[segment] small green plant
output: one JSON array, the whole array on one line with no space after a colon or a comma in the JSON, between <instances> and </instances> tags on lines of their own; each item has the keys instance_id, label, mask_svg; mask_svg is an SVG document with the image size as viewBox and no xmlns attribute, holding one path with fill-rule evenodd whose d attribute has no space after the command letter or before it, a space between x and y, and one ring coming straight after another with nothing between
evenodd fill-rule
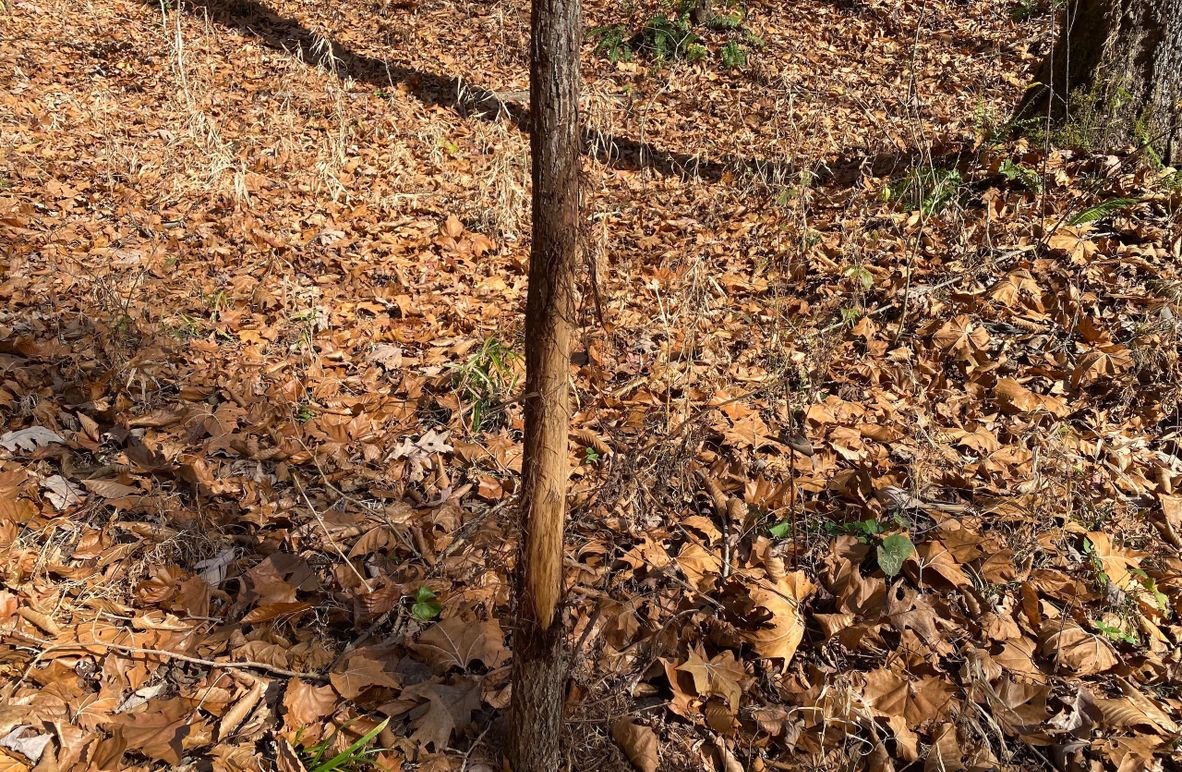
<instances>
[{"instance_id":1,"label":"small green plant","mask_svg":"<svg viewBox=\"0 0 1182 772\"><path fill-rule=\"evenodd\" d=\"M441 610L441 605L438 601L435 593L428 586L424 585L418 588L414 597L414 602L411 609L411 615L417 621L424 623L436 618Z\"/></svg>"},{"instance_id":2,"label":"small green plant","mask_svg":"<svg viewBox=\"0 0 1182 772\"><path fill-rule=\"evenodd\" d=\"M586 447L584 455L584 462L588 464L596 464L600 461L601 457L598 451L592 447Z\"/></svg>"},{"instance_id":3,"label":"small green plant","mask_svg":"<svg viewBox=\"0 0 1182 772\"><path fill-rule=\"evenodd\" d=\"M202 321L186 313L180 313L175 318L175 323L168 325L169 331L172 336L180 340L187 340L196 339L202 337Z\"/></svg>"},{"instance_id":4,"label":"small green plant","mask_svg":"<svg viewBox=\"0 0 1182 772\"><path fill-rule=\"evenodd\" d=\"M384 730L391 719L387 717L340 753L330 758L324 758L341 730L337 729L329 736L307 749L301 749L300 757L309 772L331 772L338 770L354 772L372 767L371 758L381 752L381 749L368 747L373 740ZM297 746L300 739L297 733Z\"/></svg>"},{"instance_id":5,"label":"small green plant","mask_svg":"<svg viewBox=\"0 0 1182 772\"><path fill-rule=\"evenodd\" d=\"M712 30L735 30L741 28L745 19L743 12L737 9L736 10L714 14L706 23L706 27Z\"/></svg>"},{"instance_id":6,"label":"small green plant","mask_svg":"<svg viewBox=\"0 0 1182 772\"><path fill-rule=\"evenodd\" d=\"M1075 226L1098 221L1118 211L1141 203L1142 198L1115 198L1087 208L1074 216L1069 220L1069 224Z\"/></svg>"},{"instance_id":7,"label":"small green plant","mask_svg":"<svg viewBox=\"0 0 1182 772\"><path fill-rule=\"evenodd\" d=\"M853 280L860 286L863 291L868 291L874 287L874 276L864 265L852 265L844 271L844 276Z\"/></svg>"},{"instance_id":8,"label":"small green plant","mask_svg":"<svg viewBox=\"0 0 1182 772\"><path fill-rule=\"evenodd\" d=\"M485 428L491 418L500 408L505 399L518 383L519 363L520 357L503 343L490 336L461 364L452 366L453 382L463 401L469 405L471 412L468 427L473 432L478 432Z\"/></svg>"},{"instance_id":9,"label":"small green plant","mask_svg":"<svg viewBox=\"0 0 1182 772\"><path fill-rule=\"evenodd\" d=\"M1092 620L1092 623L1101 634L1114 641L1126 643L1132 645L1139 645L1140 641L1138 636L1133 632L1127 632L1120 627L1112 626L1105 624L1098 620Z\"/></svg>"},{"instance_id":10,"label":"small green plant","mask_svg":"<svg viewBox=\"0 0 1182 772\"><path fill-rule=\"evenodd\" d=\"M937 215L960 198L963 181L960 171L953 168L938 168L924 166L912 170L885 188L880 196L884 202L897 201L908 211L918 210L927 215Z\"/></svg>"},{"instance_id":11,"label":"small green plant","mask_svg":"<svg viewBox=\"0 0 1182 772\"><path fill-rule=\"evenodd\" d=\"M876 549L876 555L879 566L888 577L892 578L899 573L905 560L915 552L914 544L905 534L897 533L884 537Z\"/></svg>"},{"instance_id":12,"label":"small green plant","mask_svg":"<svg viewBox=\"0 0 1182 772\"><path fill-rule=\"evenodd\" d=\"M210 309L210 322L216 324L219 319L222 312L229 308L231 304L225 290L219 289L207 296L206 301Z\"/></svg>"},{"instance_id":13,"label":"small green plant","mask_svg":"<svg viewBox=\"0 0 1182 772\"><path fill-rule=\"evenodd\" d=\"M594 43L596 53L607 58L613 64L623 61L627 62L633 60L633 52L629 43L629 31L627 26L622 24L616 24L593 28L587 33L588 40Z\"/></svg>"},{"instance_id":14,"label":"small green plant","mask_svg":"<svg viewBox=\"0 0 1182 772\"><path fill-rule=\"evenodd\" d=\"M897 532L886 535L889 531L905 527L900 517L896 515L886 521L870 518L851 522L841 523L826 519L821 523L821 531L829 537L844 535L854 536L861 544L875 544L875 554L879 568L889 577L894 577L900 572L903 564L915 551L914 545L906 534ZM769 530L774 538L782 538L790 532L790 523L786 521L772 526Z\"/></svg>"},{"instance_id":15,"label":"small green plant","mask_svg":"<svg viewBox=\"0 0 1182 772\"><path fill-rule=\"evenodd\" d=\"M1148 576L1146 572L1139 568L1134 567L1129 570L1137 579L1144 589L1153 599L1155 605L1163 614L1168 614L1170 609L1170 605L1168 597L1159 590L1154 579Z\"/></svg>"},{"instance_id":16,"label":"small green plant","mask_svg":"<svg viewBox=\"0 0 1182 772\"><path fill-rule=\"evenodd\" d=\"M721 50L721 60L724 67L731 69L737 69L746 66L749 52L744 46L732 41L724 46Z\"/></svg>"},{"instance_id":17,"label":"small green plant","mask_svg":"<svg viewBox=\"0 0 1182 772\"><path fill-rule=\"evenodd\" d=\"M852 327L864 316L864 309L860 307L842 307L839 311L839 321L843 326Z\"/></svg>"},{"instance_id":18,"label":"small green plant","mask_svg":"<svg viewBox=\"0 0 1182 772\"><path fill-rule=\"evenodd\" d=\"M629 44L632 49L659 64L674 60L699 61L707 56L707 51L696 34L690 29L687 16L683 15L672 19L662 15L652 17L632 39Z\"/></svg>"},{"instance_id":19,"label":"small green plant","mask_svg":"<svg viewBox=\"0 0 1182 772\"><path fill-rule=\"evenodd\" d=\"M1085 537L1083 540L1083 551L1096 575L1097 583L1102 587L1107 586L1110 580L1103 568L1103 563L1097 553L1094 545L1092 541Z\"/></svg>"},{"instance_id":20,"label":"small green plant","mask_svg":"<svg viewBox=\"0 0 1182 772\"><path fill-rule=\"evenodd\" d=\"M311 404L305 402L300 404L297 410L296 415L297 420L301 423L306 423L312 420L316 417L316 412L314 408Z\"/></svg>"},{"instance_id":21,"label":"small green plant","mask_svg":"<svg viewBox=\"0 0 1182 772\"><path fill-rule=\"evenodd\" d=\"M1010 159L1006 159L1000 164L998 172L1011 182L1015 182L1032 191L1039 192L1044 188L1042 178L1037 170L1020 163L1015 163Z\"/></svg>"},{"instance_id":22,"label":"small green plant","mask_svg":"<svg viewBox=\"0 0 1182 772\"><path fill-rule=\"evenodd\" d=\"M1010 10L1010 15L1012 20L1019 23L1027 21L1034 17L1046 12L1048 4L1042 0L1019 0Z\"/></svg>"}]
</instances>

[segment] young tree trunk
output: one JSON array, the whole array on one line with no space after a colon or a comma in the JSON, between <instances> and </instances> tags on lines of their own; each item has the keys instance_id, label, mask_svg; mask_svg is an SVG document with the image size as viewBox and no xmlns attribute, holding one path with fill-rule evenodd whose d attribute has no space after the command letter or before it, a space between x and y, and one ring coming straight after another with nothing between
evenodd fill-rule
<instances>
[{"instance_id":1,"label":"young tree trunk","mask_svg":"<svg viewBox=\"0 0 1182 772\"><path fill-rule=\"evenodd\" d=\"M1168 165L1182 160L1182 0L1069 0L1059 38L1017 110L1016 118L1049 118L1053 126L1070 130L1068 136L1098 147L1148 144Z\"/></svg>"},{"instance_id":2,"label":"young tree trunk","mask_svg":"<svg viewBox=\"0 0 1182 772\"><path fill-rule=\"evenodd\" d=\"M580 0L533 0L530 84L533 225L526 314L526 367L522 513L524 548L517 574L517 627L513 635L514 656L509 756L514 772L552 772L559 769L565 663L562 646L563 628L558 612L562 590L563 541L568 470L570 341L576 310L577 247L580 157L577 105L580 85L579 57L582 36Z\"/></svg>"}]
</instances>

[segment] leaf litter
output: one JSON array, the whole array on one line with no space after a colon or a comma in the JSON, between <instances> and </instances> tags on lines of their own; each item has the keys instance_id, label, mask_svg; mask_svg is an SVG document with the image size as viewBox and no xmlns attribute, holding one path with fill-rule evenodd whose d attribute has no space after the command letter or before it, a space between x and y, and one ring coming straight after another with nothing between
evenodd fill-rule
<instances>
[{"instance_id":1,"label":"leaf litter","mask_svg":"<svg viewBox=\"0 0 1182 772\"><path fill-rule=\"evenodd\" d=\"M576 769L1006 768L1166 768L1179 753L1182 584L1182 453L1179 448L1182 257L1177 176L1135 156L1086 153L994 137L1049 36L1049 14L1019 20L1007 3L894 2L754 4L742 22L763 43L739 66L611 60L584 50L588 285L576 358L566 622L576 649L568 698L570 760ZM5 255L0 320L1 759L12 769L314 767L373 735L361 762L385 769L494 768L507 704L512 629L507 587L517 553L513 498L521 463L520 357L479 358L479 351L520 352L526 257L527 149L516 95L526 84L527 4L424 3L319 7L289 1L83 4L13 0L0 37L0 241ZM589 26L624 23L617 4L588 2ZM736 32L703 31L707 48Z\"/></svg>"}]
</instances>

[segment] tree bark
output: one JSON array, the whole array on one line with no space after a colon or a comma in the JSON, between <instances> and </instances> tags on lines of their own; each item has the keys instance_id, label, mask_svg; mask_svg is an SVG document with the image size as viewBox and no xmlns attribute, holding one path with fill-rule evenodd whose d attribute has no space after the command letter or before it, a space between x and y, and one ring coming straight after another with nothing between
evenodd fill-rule
<instances>
[{"instance_id":1,"label":"tree bark","mask_svg":"<svg viewBox=\"0 0 1182 772\"><path fill-rule=\"evenodd\" d=\"M1167 165L1182 160L1182 0L1069 0L1058 40L1015 113L1018 119L1049 118L1052 127L1068 129L1068 138L1078 138L1081 144L1098 147L1150 146Z\"/></svg>"},{"instance_id":2,"label":"tree bark","mask_svg":"<svg viewBox=\"0 0 1182 772\"><path fill-rule=\"evenodd\" d=\"M712 21L714 16L712 5L712 0L695 0L690 11L690 17L694 24L699 25L704 25Z\"/></svg>"},{"instance_id":3,"label":"tree bark","mask_svg":"<svg viewBox=\"0 0 1182 772\"><path fill-rule=\"evenodd\" d=\"M566 665L562 648L563 626L557 614L562 594L563 542L568 471L570 340L576 310L577 242L579 203L580 141L577 107L580 83L579 58L582 36L580 0L532 0L530 90L533 224L526 315L526 370L522 510L524 548L517 574L517 625L513 639L514 651L509 756L514 772L552 772L560 768L561 716Z\"/></svg>"}]
</instances>

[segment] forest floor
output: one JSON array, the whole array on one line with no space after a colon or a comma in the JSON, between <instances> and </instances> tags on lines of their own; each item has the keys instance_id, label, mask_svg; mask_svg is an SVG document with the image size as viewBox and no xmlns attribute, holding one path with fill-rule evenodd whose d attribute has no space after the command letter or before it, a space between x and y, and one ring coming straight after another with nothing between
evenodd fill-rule
<instances>
[{"instance_id":1,"label":"forest floor","mask_svg":"<svg viewBox=\"0 0 1182 772\"><path fill-rule=\"evenodd\" d=\"M810 0L752 4L734 29L699 30L707 58L658 65L642 51L627 62L606 34L585 45L584 288L576 357L565 621L573 648L566 744L573 769L1174 769L1182 749L1182 365L1182 181L1142 153L1069 151L1037 139L997 139L1051 34L1053 17L1033 1ZM360 738L367 753L342 768L500 770L513 618L507 586L517 553L514 492L520 472L522 316L528 251L527 1L11 0L0 25L0 770L315 768ZM663 6L588 0L587 26L640 25Z\"/></svg>"}]
</instances>

